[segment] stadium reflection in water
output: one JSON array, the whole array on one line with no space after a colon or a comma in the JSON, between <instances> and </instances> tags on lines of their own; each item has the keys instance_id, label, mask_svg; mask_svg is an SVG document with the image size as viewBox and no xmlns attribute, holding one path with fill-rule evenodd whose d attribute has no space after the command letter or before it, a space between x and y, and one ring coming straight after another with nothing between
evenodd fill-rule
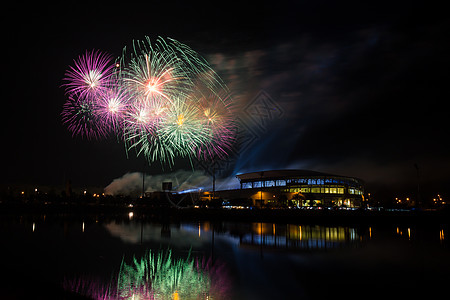
<instances>
[{"instance_id":1,"label":"stadium reflection in water","mask_svg":"<svg viewBox=\"0 0 450 300\"><path fill-rule=\"evenodd\" d=\"M120 224L113 222L105 225L109 232L127 242L138 243L149 241L160 241L166 237L170 237L175 244L194 243L210 239L219 238L227 237L228 242L242 248L261 247L272 250L290 250L294 251L326 249L348 247L356 247L367 238L371 236L371 227L359 229L353 227L308 225L281 224L256 222L252 223L231 223L223 222L219 224L207 222L195 223L182 223L177 225L145 224L141 226L136 223Z\"/></svg>"},{"instance_id":2,"label":"stadium reflection in water","mask_svg":"<svg viewBox=\"0 0 450 300\"><path fill-rule=\"evenodd\" d=\"M252 228L252 232L241 237L240 242L241 246L253 246L257 245L272 249L306 250L319 249L323 249L341 247L353 245L360 240L356 228L342 227L312 226L306 225L281 225L266 223L253 223Z\"/></svg>"},{"instance_id":3,"label":"stadium reflection in water","mask_svg":"<svg viewBox=\"0 0 450 300\"><path fill-rule=\"evenodd\" d=\"M0 222L0 239L5 246L1 249L4 259L0 266L10 275L6 285L6 296L24 293L24 299L53 292L55 286L62 286L66 292L72 292L94 299L201 299L312 299L348 296L348 289L342 289L342 279L349 285L353 295L364 295L368 286L376 286L375 294L381 297L388 291L402 297L415 296L418 292L432 298L430 293L439 294L449 279L450 257L448 243L448 224L424 224L358 225L353 226L246 222L176 222L146 219L136 213L120 216L91 215L78 217L34 215L4 217ZM23 278L31 278L32 288L24 290L17 288ZM419 280L422 284L410 290L411 278Z\"/></svg>"}]
</instances>

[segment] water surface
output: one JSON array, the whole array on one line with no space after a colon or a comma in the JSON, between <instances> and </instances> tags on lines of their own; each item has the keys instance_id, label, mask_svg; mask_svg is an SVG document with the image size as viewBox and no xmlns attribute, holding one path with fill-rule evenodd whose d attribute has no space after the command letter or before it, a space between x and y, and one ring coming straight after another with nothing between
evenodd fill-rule
<instances>
[{"instance_id":1,"label":"water surface","mask_svg":"<svg viewBox=\"0 0 450 300\"><path fill-rule=\"evenodd\" d=\"M178 270L182 277L188 274L181 264L190 262L195 265L197 278L202 277L208 290L199 291L197 295L181 293L189 290L181 284L181 279L174 286L169 279L161 283L155 298L174 299L186 295L192 298L219 299L326 299L332 297L343 297L350 298L396 296L413 298L438 296L449 282L450 258L448 244L448 225L417 226L398 225L368 226L352 226L242 222L154 222L136 217L132 211L119 216L92 215L87 217L62 215L25 215L3 216L0 225L0 232L2 260L1 267L8 280L2 282L7 297L28 298L30 294L37 298L57 299L67 289L93 297L92 290L97 289L99 295L123 270L123 265L132 266L134 257L138 261L148 253L167 255L169 250L173 264L180 262L173 272ZM135 291L128 299L136 299L139 295Z\"/></svg>"}]
</instances>

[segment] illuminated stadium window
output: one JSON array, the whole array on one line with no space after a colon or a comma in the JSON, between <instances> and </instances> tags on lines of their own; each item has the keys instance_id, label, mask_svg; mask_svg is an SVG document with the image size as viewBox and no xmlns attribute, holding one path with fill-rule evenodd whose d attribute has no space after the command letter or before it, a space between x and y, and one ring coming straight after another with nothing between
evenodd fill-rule
<instances>
[{"instance_id":1,"label":"illuminated stadium window","mask_svg":"<svg viewBox=\"0 0 450 300\"><path fill-rule=\"evenodd\" d=\"M267 180L269 181L265 181L265 187L271 187L275 186L275 181L273 180Z\"/></svg>"},{"instance_id":2,"label":"illuminated stadium window","mask_svg":"<svg viewBox=\"0 0 450 300\"><path fill-rule=\"evenodd\" d=\"M286 186L286 180L276 180L276 186Z\"/></svg>"},{"instance_id":3,"label":"illuminated stadium window","mask_svg":"<svg viewBox=\"0 0 450 300\"><path fill-rule=\"evenodd\" d=\"M262 187L262 181L257 181L253 182L253 188L258 188Z\"/></svg>"},{"instance_id":4,"label":"illuminated stadium window","mask_svg":"<svg viewBox=\"0 0 450 300\"><path fill-rule=\"evenodd\" d=\"M320 188L318 188L314 187L316 188L311 188L311 193L320 193Z\"/></svg>"},{"instance_id":5,"label":"illuminated stadium window","mask_svg":"<svg viewBox=\"0 0 450 300\"><path fill-rule=\"evenodd\" d=\"M340 194L344 194L344 188L337 188L337 193Z\"/></svg>"},{"instance_id":6,"label":"illuminated stadium window","mask_svg":"<svg viewBox=\"0 0 450 300\"><path fill-rule=\"evenodd\" d=\"M303 180L299 179L290 179L286 180L287 182L287 184L296 184L301 182Z\"/></svg>"},{"instance_id":7,"label":"illuminated stadium window","mask_svg":"<svg viewBox=\"0 0 450 300\"><path fill-rule=\"evenodd\" d=\"M242 187L243 189L252 188L252 183L250 182L244 182L243 184L242 182Z\"/></svg>"},{"instance_id":8,"label":"illuminated stadium window","mask_svg":"<svg viewBox=\"0 0 450 300\"><path fill-rule=\"evenodd\" d=\"M298 183L307 184L308 180L305 178L300 178L299 180L298 178Z\"/></svg>"},{"instance_id":9,"label":"illuminated stadium window","mask_svg":"<svg viewBox=\"0 0 450 300\"><path fill-rule=\"evenodd\" d=\"M360 195L363 193L359 190L354 188L349 188L349 194L353 194Z\"/></svg>"},{"instance_id":10,"label":"illuminated stadium window","mask_svg":"<svg viewBox=\"0 0 450 300\"><path fill-rule=\"evenodd\" d=\"M328 188L322 188L322 193L330 193L330 189Z\"/></svg>"},{"instance_id":11,"label":"illuminated stadium window","mask_svg":"<svg viewBox=\"0 0 450 300\"><path fill-rule=\"evenodd\" d=\"M310 193L310 188L304 187L302 187L301 190L302 193Z\"/></svg>"},{"instance_id":12,"label":"illuminated stadium window","mask_svg":"<svg viewBox=\"0 0 450 300\"><path fill-rule=\"evenodd\" d=\"M330 193L337 193L337 188L330 188Z\"/></svg>"}]
</instances>

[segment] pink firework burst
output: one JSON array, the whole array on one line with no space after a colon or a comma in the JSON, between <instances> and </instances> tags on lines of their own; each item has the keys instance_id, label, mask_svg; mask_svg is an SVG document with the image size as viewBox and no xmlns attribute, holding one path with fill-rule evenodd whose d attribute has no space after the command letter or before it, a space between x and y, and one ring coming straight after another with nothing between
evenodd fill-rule
<instances>
[{"instance_id":1,"label":"pink firework burst","mask_svg":"<svg viewBox=\"0 0 450 300\"><path fill-rule=\"evenodd\" d=\"M125 90L116 85L112 87L104 92L97 98L96 104L96 111L105 129L111 132L119 134L123 128L124 123L124 119L130 104L131 100L130 94Z\"/></svg>"},{"instance_id":2,"label":"pink firework burst","mask_svg":"<svg viewBox=\"0 0 450 300\"><path fill-rule=\"evenodd\" d=\"M67 83L63 85L66 89L66 93L70 95L77 95L81 98L90 97L96 98L106 91L111 84L115 66L112 61L112 56L103 52L92 50L91 52L87 51L84 55L80 55L77 60L74 60L74 66L70 66L69 70L67 70L64 79Z\"/></svg>"},{"instance_id":3,"label":"pink firework burst","mask_svg":"<svg viewBox=\"0 0 450 300\"><path fill-rule=\"evenodd\" d=\"M63 110L61 114L63 123L67 125L69 131L74 135L79 135L88 139L100 139L106 137L109 131L105 129L104 124L97 112L98 108L97 102L90 98L75 98L70 95L63 107Z\"/></svg>"}]
</instances>

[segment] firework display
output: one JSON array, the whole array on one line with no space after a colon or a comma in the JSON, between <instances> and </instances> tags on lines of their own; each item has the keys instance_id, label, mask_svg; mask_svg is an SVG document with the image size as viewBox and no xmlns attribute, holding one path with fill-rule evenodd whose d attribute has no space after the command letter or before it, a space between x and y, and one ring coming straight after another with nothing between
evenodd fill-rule
<instances>
[{"instance_id":1,"label":"firework display","mask_svg":"<svg viewBox=\"0 0 450 300\"><path fill-rule=\"evenodd\" d=\"M150 163L158 161L172 166L176 157L204 160L224 159L229 155L234 141L235 124L232 99L226 86L203 57L186 45L172 39L158 38L153 44L148 37L142 41L134 41L130 52L125 46L122 56L113 61L110 55L97 51L87 52L74 61L74 65L67 71L64 85L68 98L63 107L62 116L63 122L73 134L89 139L103 139L115 134L125 142L127 152L133 151L138 155L143 154Z\"/></svg>"}]
</instances>

